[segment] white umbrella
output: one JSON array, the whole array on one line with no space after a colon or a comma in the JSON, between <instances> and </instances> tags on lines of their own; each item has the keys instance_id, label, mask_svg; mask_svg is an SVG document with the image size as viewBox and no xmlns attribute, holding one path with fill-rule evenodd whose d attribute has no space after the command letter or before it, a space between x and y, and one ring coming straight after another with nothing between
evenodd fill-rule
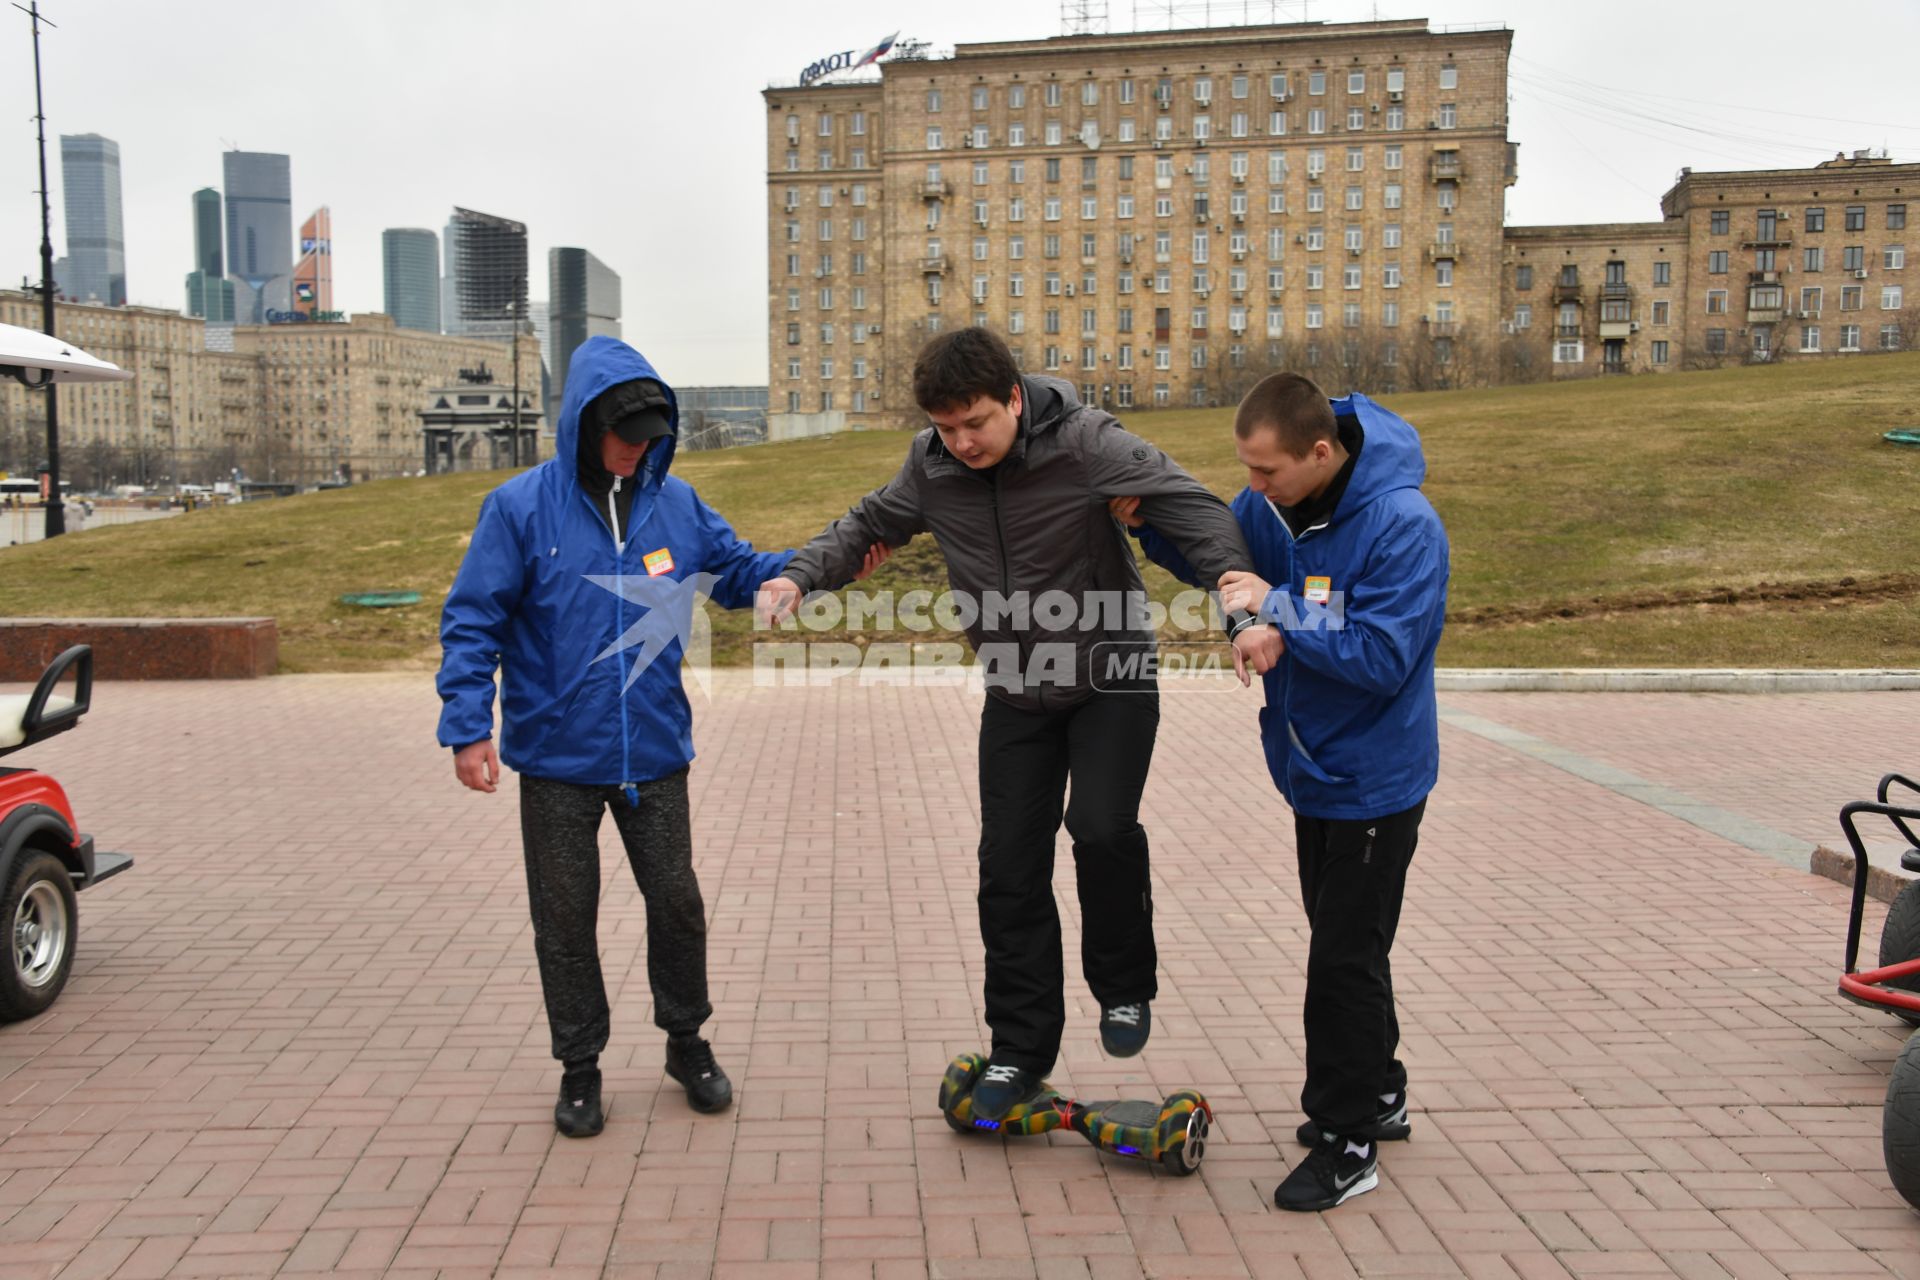
<instances>
[{"instance_id":1,"label":"white umbrella","mask_svg":"<svg viewBox=\"0 0 1920 1280\"><path fill-rule=\"evenodd\" d=\"M89 354L72 344L37 331L0 323L0 376L13 376L32 386L42 385L49 379L61 383L124 381L133 378L133 373Z\"/></svg>"}]
</instances>

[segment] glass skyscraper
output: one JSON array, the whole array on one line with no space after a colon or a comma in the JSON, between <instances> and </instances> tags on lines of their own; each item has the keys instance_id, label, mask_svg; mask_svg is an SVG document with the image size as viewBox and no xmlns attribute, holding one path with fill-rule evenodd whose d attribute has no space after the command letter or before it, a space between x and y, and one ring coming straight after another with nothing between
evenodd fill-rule
<instances>
[{"instance_id":1,"label":"glass skyscraper","mask_svg":"<svg viewBox=\"0 0 1920 1280\"><path fill-rule=\"evenodd\" d=\"M84 301L96 300L114 306L124 306L127 299L124 231L122 216L120 159L118 143L94 133L61 136L62 168L68 254L64 276L57 281L60 294Z\"/></svg>"},{"instance_id":2,"label":"glass skyscraper","mask_svg":"<svg viewBox=\"0 0 1920 1280\"><path fill-rule=\"evenodd\" d=\"M445 254L448 274L443 286L443 324L448 333L508 341L515 332L516 323L529 319L527 231L524 223L458 207L446 229Z\"/></svg>"},{"instance_id":3,"label":"glass skyscraper","mask_svg":"<svg viewBox=\"0 0 1920 1280\"><path fill-rule=\"evenodd\" d=\"M235 288L236 320L244 324L265 324L267 312L291 310L291 275L294 261L290 187L290 158L283 154L235 151L223 153L226 220L227 272Z\"/></svg>"},{"instance_id":4,"label":"glass skyscraper","mask_svg":"<svg viewBox=\"0 0 1920 1280\"><path fill-rule=\"evenodd\" d=\"M186 278L186 314L205 319L214 324L231 324L234 319L234 292L232 282L224 276L222 244L222 205L220 193L212 188L204 188L193 193L194 269Z\"/></svg>"},{"instance_id":5,"label":"glass skyscraper","mask_svg":"<svg viewBox=\"0 0 1920 1280\"><path fill-rule=\"evenodd\" d=\"M619 276L585 249L558 246L549 250L549 300L554 396L562 397L572 352L593 335L620 337L621 285Z\"/></svg>"},{"instance_id":6,"label":"glass skyscraper","mask_svg":"<svg viewBox=\"0 0 1920 1280\"><path fill-rule=\"evenodd\" d=\"M439 238L433 230L421 228L390 228L383 231L384 309L398 327L432 333L441 332Z\"/></svg>"}]
</instances>

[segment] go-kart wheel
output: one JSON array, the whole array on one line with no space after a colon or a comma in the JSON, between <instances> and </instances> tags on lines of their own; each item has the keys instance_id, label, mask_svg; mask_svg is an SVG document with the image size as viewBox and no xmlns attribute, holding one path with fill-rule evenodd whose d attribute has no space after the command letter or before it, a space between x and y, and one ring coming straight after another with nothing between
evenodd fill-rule
<instances>
[{"instance_id":1,"label":"go-kart wheel","mask_svg":"<svg viewBox=\"0 0 1920 1280\"><path fill-rule=\"evenodd\" d=\"M27 849L14 865L13 872L0 895L0 928L4 928L8 954L0 969L0 1022L23 1019L42 1013L58 997L70 973L75 946L77 919L75 896L66 866L54 855Z\"/></svg>"},{"instance_id":2,"label":"go-kart wheel","mask_svg":"<svg viewBox=\"0 0 1920 1280\"><path fill-rule=\"evenodd\" d=\"M1172 1175L1184 1177L1197 1172L1204 1158L1210 1137L1211 1111L1204 1098L1194 1091L1183 1091L1171 1096L1164 1102L1157 1140L1161 1165Z\"/></svg>"},{"instance_id":3,"label":"go-kart wheel","mask_svg":"<svg viewBox=\"0 0 1920 1280\"><path fill-rule=\"evenodd\" d=\"M1920 881L1916 881L1903 888L1890 906L1883 927L1880 943L1878 965L1882 968L1920 958ZM1920 972L1906 977L1889 981L1885 986L1920 994ZM1912 1025L1920 1026L1920 1014L1901 1009L1893 1009L1894 1013Z\"/></svg>"},{"instance_id":4,"label":"go-kart wheel","mask_svg":"<svg viewBox=\"0 0 1920 1280\"><path fill-rule=\"evenodd\" d=\"M1920 1210L1920 1032L1915 1032L1895 1060L1883 1113L1883 1152L1888 1173L1895 1190L1915 1209Z\"/></svg>"}]
</instances>

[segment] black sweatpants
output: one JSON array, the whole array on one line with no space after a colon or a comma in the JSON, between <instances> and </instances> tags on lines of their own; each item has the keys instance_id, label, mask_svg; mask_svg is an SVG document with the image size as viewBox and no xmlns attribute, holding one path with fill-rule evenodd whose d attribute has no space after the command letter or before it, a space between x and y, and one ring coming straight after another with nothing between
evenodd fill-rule
<instances>
[{"instance_id":1,"label":"black sweatpants","mask_svg":"<svg viewBox=\"0 0 1920 1280\"><path fill-rule=\"evenodd\" d=\"M609 1039L609 1010L596 940L601 868L597 837L604 812L611 810L646 908L648 969L656 1024L671 1034L692 1034L712 1015L707 993L705 909L692 864L687 770L638 786L635 806L618 786L587 786L522 775L520 779L521 817L531 917L554 1058L568 1064L597 1057Z\"/></svg>"},{"instance_id":2,"label":"black sweatpants","mask_svg":"<svg viewBox=\"0 0 1920 1280\"><path fill-rule=\"evenodd\" d=\"M1406 879L1426 802L1376 820L1332 820L1294 816L1302 899L1311 925L1305 1004L1306 1081L1301 1098L1304 1113L1328 1132L1358 1133L1381 1109L1380 1096L1406 1089L1406 1070L1396 1056L1399 1037L1389 958L1402 907Z\"/></svg>"},{"instance_id":3,"label":"black sweatpants","mask_svg":"<svg viewBox=\"0 0 1920 1280\"><path fill-rule=\"evenodd\" d=\"M1055 839L1063 817L1072 839L1082 923L1082 965L1086 981L1102 1007L1151 1000L1157 992L1147 836L1137 816L1160 718L1157 690L1103 691L1063 711L1023 711L989 695L982 715L979 754L982 832L978 908L985 958L985 1003L994 1060L1045 1074L1055 1065L1065 1021L1061 925L1052 889Z\"/></svg>"}]
</instances>

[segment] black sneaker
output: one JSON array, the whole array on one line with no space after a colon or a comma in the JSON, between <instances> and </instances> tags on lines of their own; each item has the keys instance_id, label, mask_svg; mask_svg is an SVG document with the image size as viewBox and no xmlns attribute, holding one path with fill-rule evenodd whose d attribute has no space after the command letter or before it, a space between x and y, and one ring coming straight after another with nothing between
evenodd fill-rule
<instances>
[{"instance_id":1,"label":"black sneaker","mask_svg":"<svg viewBox=\"0 0 1920 1280\"><path fill-rule=\"evenodd\" d=\"M1328 1139L1315 1146L1275 1189L1274 1202L1279 1209L1300 1212L1315 1212L1333 1208L1347 1200L1377 1188L1377 1144L1370 1141L1357 1143L1343 1137L1330 1135Z\"/></svg>"},{"instance_id":2,"label":"black sneaker","mask_svg":"<svg viewBox=\"0 0 1920 1280\"><path fill-rule=\"evenodd\" d=\"M729 1107L732 1097L730 1081L715 1059L707 1041L697 1035L669 1037L666 1064L666 1073L685 1088L690 1105L698 1112L713 1113Z\"/></svg>"},{"instance_id":3,"label":"black sneaker","mask_svg":"<svg viewBox=\"0 0 1920 1280\"><path fill-rule=\"evenodd\" d=\"M1409 1138L1411 1127L1408 1112L1408 1094L1404 1090L1382 1101L1380 1113L1357 1136L1377 1141L1397 1141ZM1300 1145L1310 1147L1316 1146L1323 1140L1324 1132L1314 1120L1308 1119L1296 1129L1296 1138Z\"/></svg>"},{"instance_id":4,"label":"black sneaker","mask_svg":"<svg viewBox=\"0 0 1920 1280\"><path fill-rule=\"evenodd\" d=\"M570 1138L592 1137L602 1132L605 1122L602 1100L602 1077L597 1067L566 1071L563 1076L554 1113L556 1127L561 1134Z\"/></svg>"},{"instance_id":5,"label":"black sneaker","mask_svg":"<svg viewBox=\"0 0 1920 1280\"><path fill-rule=\"evenodd\" d=\"M995 1122L1003 1121L1015 1107L1036 1098L1045 1084L1038 1074L1020 1067L990 1063L972 1090L972 1113L977 1118Z\"/></svg>"},{"instance_id":6,"label":"black sneaker","mask_svg":"<svg viewBox=\"0 0 1920 1280\"><path fill-rule=\"evenodd\" d=\"M1116 1057L1129 1057L1137 1055L1147 1043L1151 1029L1150 1005L1143 1001L1138 1003L1119 1005L1103 1009L1099 1025L1102 1045L1107 1053Z\"/></svg>"}]
</instances>

